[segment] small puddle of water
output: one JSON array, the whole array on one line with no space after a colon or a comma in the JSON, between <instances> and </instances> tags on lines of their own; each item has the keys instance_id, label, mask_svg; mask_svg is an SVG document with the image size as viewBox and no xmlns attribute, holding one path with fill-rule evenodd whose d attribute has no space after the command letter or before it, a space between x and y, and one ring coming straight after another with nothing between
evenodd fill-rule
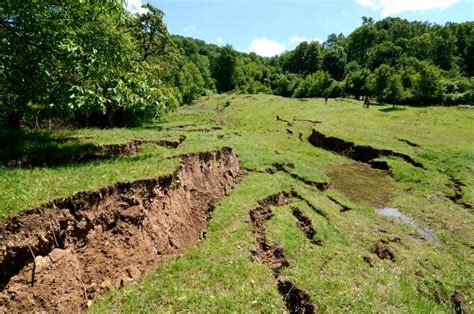
<instances>
[{"instance_id":1,"label":"small puddle of water","mask_svg":"<svg viewBox=\"0 0 474 314\"><path fill-rule=\"evenodd\" d=\"M427 240L438 243L439 242L435 232L430 229L421 227L415 223L411 217L400 212L400 210L396 208L384 207L384 208L376 210L376 214L385 217L389 217L397 219L413 228L418 232L420 236Z\"/></svg>"}]
</instances>

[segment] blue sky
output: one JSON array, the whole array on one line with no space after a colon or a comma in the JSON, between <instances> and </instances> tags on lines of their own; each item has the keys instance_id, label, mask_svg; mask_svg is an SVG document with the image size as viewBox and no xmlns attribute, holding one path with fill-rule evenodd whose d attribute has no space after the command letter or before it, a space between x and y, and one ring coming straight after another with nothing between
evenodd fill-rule
<instances>
[{"instance_id":1,"label":"blue sky","mask_svg":"<svg viewBox=\"0 0 474 314\"><path fill-rule=\"evenodd\" d=\"M149 2L163 10L165 14L165 20L170 33L183 35L201 39L211 43L232 45L235 49L246 52L253 51L266 56L274 55L293 48L303 40L325 40L330 33L342 33L347 35L361 24L361 16L369 16L377 20L390 16L402 17L411 20L417 20L433 22L443 24L448 21L455 22L474 21L474 0L296 0L292 1L288 0L128 0L130 11L137 10L141 3Z\"/></svg>"}]
</instances>

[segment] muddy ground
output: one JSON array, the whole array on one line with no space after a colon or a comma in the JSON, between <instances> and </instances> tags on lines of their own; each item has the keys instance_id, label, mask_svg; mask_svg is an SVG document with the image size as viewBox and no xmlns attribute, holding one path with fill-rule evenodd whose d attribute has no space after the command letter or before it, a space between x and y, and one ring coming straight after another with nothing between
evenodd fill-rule
<instances>
[{"instance_id":1,"label":"muddy ground","mask_svg":"<svg viewBox=\"0 0 474 314\"><path fill-rule=\"evenodd\" d=\"M87 306L88 301L128 282L138 280L162 255L180 253L194 246L205 233L209 213L215 202L231 191L242 175L239 159L228 147L218 151L184 155L179 169L172 175L127 183L119 183L98 191L82 192L68 198L56 200L44 205L8 218L0 225L0 289L0 312L27 312L31 311L64 312L77 311Z\"/></svg>"}]
</instances>

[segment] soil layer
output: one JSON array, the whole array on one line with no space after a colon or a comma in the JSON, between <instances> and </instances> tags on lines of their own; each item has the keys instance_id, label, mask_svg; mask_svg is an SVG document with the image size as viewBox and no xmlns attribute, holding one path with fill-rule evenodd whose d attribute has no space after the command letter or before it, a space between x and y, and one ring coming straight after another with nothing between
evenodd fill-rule
<instances>
[{"instance_id":1,"label":"soil layer","mask_svg":"<svg viewBox=\"0 0 474 314\"><path fill-rule=\"evenodd\" d=\"M382 157L397 157L416 167L424 169L424 166L409 156L401 153L385 149L379 149L368 146L358 145L352 142L347 141L334 137L328 136L314 129L313 128L312 133L308 139L312 145L344 156L354 160L368 164L375 168L383 170L388 170L388 164L384 163L374 162L375 159Z\"/></svg>"},{"instance_id":2,"label":"soil layer","mask_svg":"<svg viewBox=\"0 0 474 314\"><path fill-rule=\"evenodd\" d=\"M118 183L110 187L90 192L82 192L64 199L59 199L4 220L0 226L0 312L42 312L76 312L87 305L88 301L128 282L139 280L142 274L151 268L160 255L180 253L192 247L202 238L207 226L207 220L213 203L231 191L241 176L239 159L228 147L218 151L192 154L182 156L182 164L172 175L126 183Z\"/></svg>"}]
</instances>

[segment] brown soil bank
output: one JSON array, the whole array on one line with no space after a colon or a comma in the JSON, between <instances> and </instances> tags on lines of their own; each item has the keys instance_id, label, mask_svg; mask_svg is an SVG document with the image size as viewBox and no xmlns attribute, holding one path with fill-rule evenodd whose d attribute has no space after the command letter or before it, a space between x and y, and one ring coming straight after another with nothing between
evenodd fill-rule
<instances>
[{"instance_id":1,"label":"brown soil bank","mask_svg":"<svg viewBox=\"0 0 474 314\"><path fill-rule=\"evenodd\" d=\"M382 161L375 161L374 159L387 156L400 158L406 162L416 167L424 169L424 166L420 163L416 161L411 157L407 155L389 150L383 149L378 149L368 146L359 145L334 137L328 136L314 129L313 128L312 133L308 139L312 145L339 154L343 155L356 161L363 162L371 165L372 167L383 170L389 170L389 165Z\"/></svg>"},{"instance_id":2,"label":"brown soil bank","mask_svg":"<svg viewBox=\"0 0 474 314\"><path fill-rule=\"evenodd\" d=\"M110 187L91 192L82 192L68 198L56 200L39 207L6 219L0 226L0 312L44 311L49 312L75 312L85 307L88 301L127 282L139 279L144 272L150 269L160 255L183 252L195 245L205 232L210 211L214 202L228 193L236 184L241 175L239 158L228 147L218 151L186 155L182 156L182 164L173 175L127 183L118 183Z\"/></svg>"}]
</instances>

